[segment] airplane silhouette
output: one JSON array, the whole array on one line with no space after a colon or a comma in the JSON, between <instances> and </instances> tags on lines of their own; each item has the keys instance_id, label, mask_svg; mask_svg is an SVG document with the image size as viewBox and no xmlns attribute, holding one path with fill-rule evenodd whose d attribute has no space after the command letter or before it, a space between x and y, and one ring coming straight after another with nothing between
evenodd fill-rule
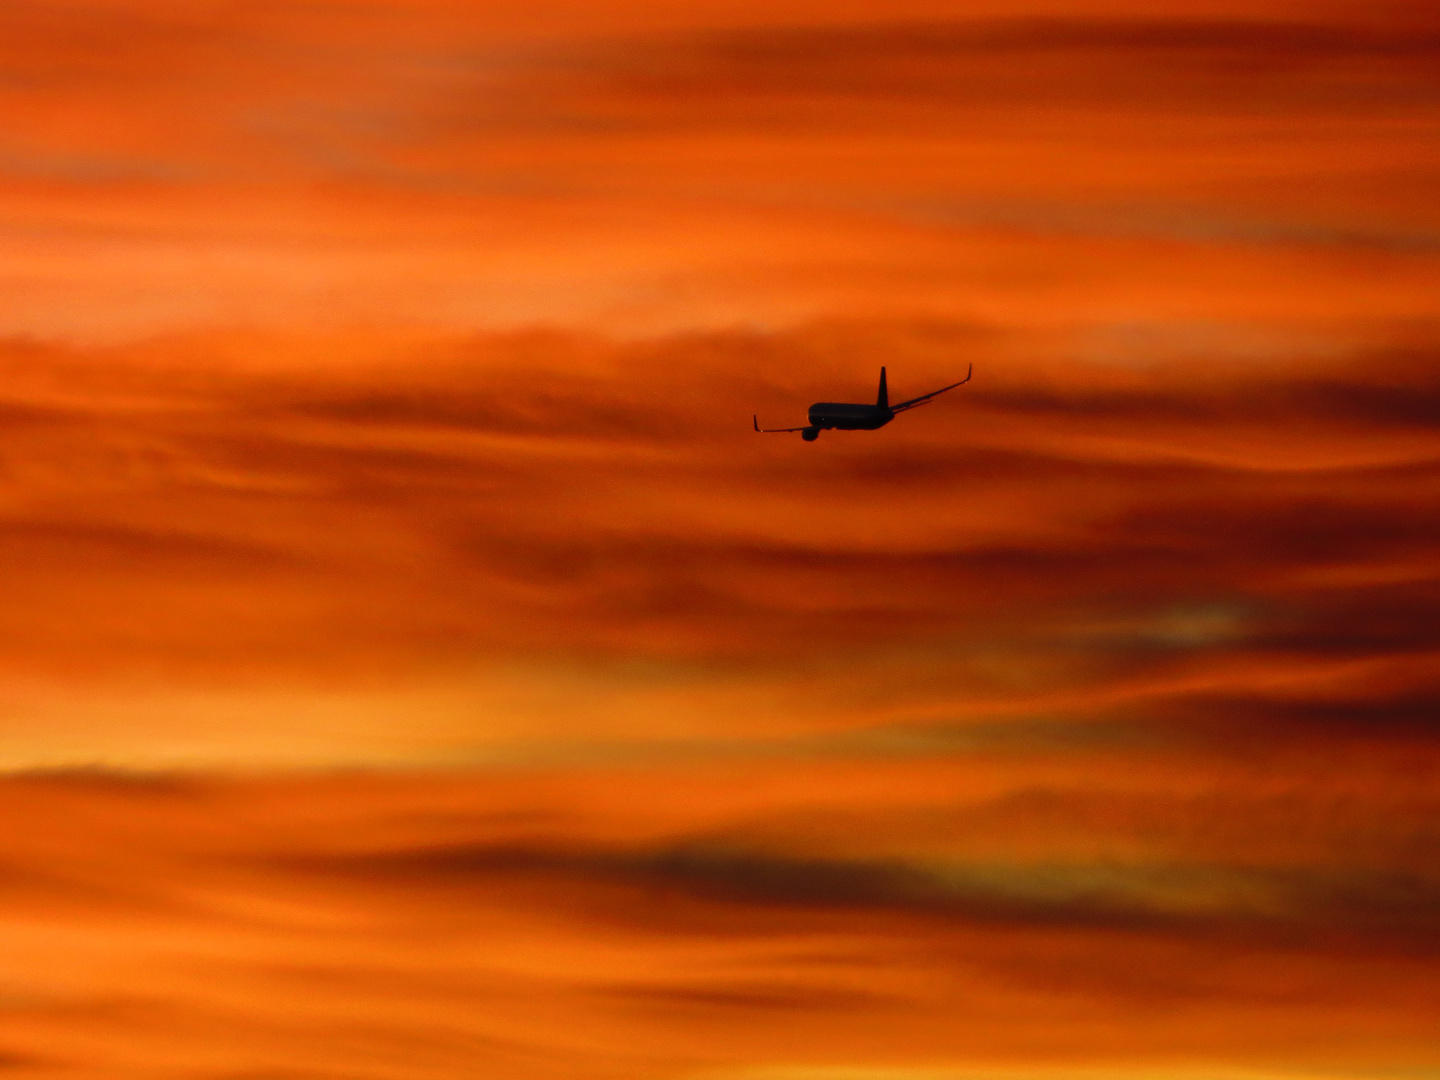
<instances>
[{"instance_id":1,"label":"airplane silhouette","mask_svg":"<svg viewBox=\"0 0 1440 1080\"><path fill-rule=\"evenodd\" d=\"M877 400L875 404L821 402L812 405L808 410L809 426L778 429L761 429L758 425L758 413L751 418L756 433L786 433L800 431L805 441L815 441L822 429L863 430L875 430L889 423L897 413L928 403L940 394L969 382L974 366L970 365L965 379L930 393L893 406L889 405L886 378L886 367L881 368Z\"/></svg>"}]
</instances>

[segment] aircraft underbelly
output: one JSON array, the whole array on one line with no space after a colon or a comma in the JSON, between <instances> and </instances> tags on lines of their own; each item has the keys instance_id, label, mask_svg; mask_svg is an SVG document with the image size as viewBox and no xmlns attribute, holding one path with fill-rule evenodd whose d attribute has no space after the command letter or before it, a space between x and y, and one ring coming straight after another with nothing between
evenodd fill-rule
<instances>
[{"instance_id":1,"label":"aircraft underbelly","mask_svg":"<svg viewBox=\"0 0 1440 1080\"><path fill-rule=\"evenodd\" d=\"M810 408L809 413L810 424L818 427L845 430L872 430L882 426L890 420L891 416L879 413L875 406L845 403L818 403Z\"/></svg>"}]
</instances>

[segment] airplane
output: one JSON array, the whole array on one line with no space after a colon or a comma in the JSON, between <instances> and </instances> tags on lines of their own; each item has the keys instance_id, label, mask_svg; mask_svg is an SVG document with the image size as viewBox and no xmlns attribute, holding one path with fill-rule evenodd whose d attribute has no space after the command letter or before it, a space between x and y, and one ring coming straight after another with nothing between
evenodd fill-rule
<instances>
[{"instance_id":1,"label":"airplane","mask_svg":"<svg viewBox=\"0 0 1440 1080\"><path fill-rule=\"evenodd\" d=\"M752 416L754 431L761 433L789 433L799 431L805 441L815 441L823 429L862 430L875 430L887 424L899 413L928 403L940 394L969 382L973 371L973 364L968 367L966 378L928 394L891 406L888 397L885 366L881 368L877 400L875 404L821 402L812 405L808 410L809 426L780 429L761 429L758 425L758 414Z\"/></svg>"}]
</instances>

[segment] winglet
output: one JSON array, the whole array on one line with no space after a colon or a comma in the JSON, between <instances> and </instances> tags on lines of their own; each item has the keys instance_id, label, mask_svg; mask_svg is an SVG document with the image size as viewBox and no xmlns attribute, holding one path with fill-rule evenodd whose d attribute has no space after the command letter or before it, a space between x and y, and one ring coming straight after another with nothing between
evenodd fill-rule
<instances>
[{"instance_id":1,"label":"winglet","mask_svg":"<svg viewBox=\"0 0 1440 1080\"><path fill-rule=\"evenodd\" d=\"M752 423L756 432L760 432L758 425L758 414L752 414Z\"/></svg>"},{"instance_id":2,"label":"winglet","mask_svg":"<svg viewBox=\"0 0 1440 1080\"><path fill-rule=\"evenodd\" d=\"M886 368L882 366L880 374L878 394L877 397L877 408L884 410L889 408L886 375Z\"/></svg>"}]
</instances>

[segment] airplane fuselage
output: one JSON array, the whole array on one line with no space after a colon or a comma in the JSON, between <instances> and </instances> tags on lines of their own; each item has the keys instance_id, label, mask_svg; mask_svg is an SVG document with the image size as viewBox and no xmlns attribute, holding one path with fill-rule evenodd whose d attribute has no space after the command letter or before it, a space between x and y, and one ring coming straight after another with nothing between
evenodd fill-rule
<instances>
[{"instance_id":1,"label":"airplane fuselage","mask_svg":"<svg viewBox=\"0 0 1440 1080\"><path fill-rule=\"evenodd\" d=\"M889 423L896 415L887 407L874 404L821 402L811 405L808 412L810 426L819 429L862 430L875 430Z\"/></svg>"}]
</instances>

